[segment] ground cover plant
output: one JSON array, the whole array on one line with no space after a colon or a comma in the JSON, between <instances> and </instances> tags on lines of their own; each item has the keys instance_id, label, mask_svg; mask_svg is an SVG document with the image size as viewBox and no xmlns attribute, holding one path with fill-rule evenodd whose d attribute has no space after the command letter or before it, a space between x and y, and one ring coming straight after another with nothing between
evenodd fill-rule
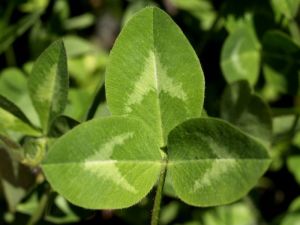
<instances>
[{"instance_id":1,"label":"ground cover plant","mask_svg":"<svg viewBox=\"0 0 300 225\"><path fill-rule=\"evenodd\" d=\"M31 26L30 37L41 45L31 46L32 55L38 56L34 63L27 63L21 70L16 67L4 69L0 77L0 136L2 192L7 204L3 209L2 221L9 224L41 224L101 222L115 224L285 224L296 224L298 216L297 191L287 188L281 200L279 192L274 193L273 204L279 201L283 205L276 210L266 210L271 203L266 201L277 187L272 174L290 172L298 179L298 155L290 151L297 151L298 107L287 108L283 99L289 96L297 97L297 80L299 47L297 41L297 3L283 4L272 0L263 7L272 7L273 13L270 18L256 8L260 3L241 5L227 0L217 12L209 1L167 1L162 4L171 15L181 9L191 14L182 18L197 18L199 29L205 33L200 45L193 45L196 34L188 39L168 14L157 7L149 7L150 2L140 2L129 4L121 32L116 39L108 56L105 52L105 40L101 50L95 50L93 44L74 35L67 35L61 39L62 33L84 29L94 23L94 17L88 13L69 19L67 11L59 11L53 32L57 32L57 20L61 23L60 31L56 34L42 38L41 32L44 28L33 24L37 21L43 24L48 23L40 19L46 10L67 10L68 4L63 0L58 5L45 1L35 6L29 2L20 5L21 10L32 10L31 15L25 17L13 26L3 23L4 31L2 48L7 65L17 64L11 44ZM223 33L226 28L228 35L220 52L220 69L225 79L212 79L204 73L198 57L211 42L217 42L215 32ZM261 18L275 19L266 27L261 27L256 21ZM231 11L232 7L244 10L241 16ZM297 183L289 173L288 182L296 187ZM13 9L19 4L6 3ZM268 168L269 172L264 178L260 179ZM210 71L218 71L214 66Z\"/></svg>"}]
</instances>

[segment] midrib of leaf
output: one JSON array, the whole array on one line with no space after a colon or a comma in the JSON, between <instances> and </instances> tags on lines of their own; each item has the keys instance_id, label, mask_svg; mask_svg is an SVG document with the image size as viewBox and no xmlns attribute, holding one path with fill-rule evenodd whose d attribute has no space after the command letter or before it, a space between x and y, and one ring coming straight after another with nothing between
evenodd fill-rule
<instances>
[{"instance_id":1,"label":"midrib of leaf","mask_svg":"<svg viewBox=\"0 0 300 225\"><path fill-rule=\"evenodd\" d=\"M232 158L210 158L208 159L191 159L181 160L172 159L172 160L168 162L168 166L175 166L178 164L195 163L207 162L218 161L221 163L224 161L227 162L238 162L257 161L271 161L271 159L265 158L240 158L236 159Z\"/></svg>"},{"instance_id":2,"label":"midrib of leaf","mask_svg":"<svg viewBox=\"0 0 300 225\"><path fill-rule=\"evenodd\" d=\"M46 166L51 166L64 165L68 164L69 165L78 165L85 164L103 164L101 165L110 164L147 164L156 165L154 164L161 165L163 161L159 160L123 160L117 159L115 160L96 160L90 161L72 162L61 162L45 163L43 164L44 168Z\"/></svg>"},{"instance_id":3,"label":"midrib of leaf","mask_svg":"<svg viewBox=\"0 0 300 225\"><path fill-rule=\"evenodd\" d=\"M46 113L47 123L45 128L45 132L48 132L51 115L51 108L53 108L53 99L56 93L56 89L57 79L59 79L57 75L58 71L58 63L54 64L50 72L55 74L55 76L49 76L50 78L53 77L53 79L49 79L49 85L48 94L45 96L49 99L50 103L49 106L46 111Z\"/></svg>"},{"instance_id":4,"label":"midrib of leaf","mask_svg":"<svg viewBox=\"0 0 300 225\"><path fill-rule=\"evenodd\" d=\"M159 79L158 74L157 59L155 46L154 35L153 36L153 52L154 74L155 85L157 98L156 104L157 102L157 108L159 119L158 121L159 131L161 135L160 137L161 139L161 143L165 144L163 136L164 137L162 125L162 121L161 110L160 108L161 106L159 94L160 92ZM154 24L153 25L154 27Z\"/></svg>"},{"instance_id":5,"label":"midrib of leaf","mask_svg":"<svg viewBox=\"0 0 300 225\"><path fill-rule=\"evenodd\" d=\"M156 46L155 24L154 21L155 16L154 14L155 10L153 10L152 13L152 24L153 46L153 51L154 75L155 84L157 99L157 107L159 119L158 123L159 129L160 135L161 133L160 140L160 144L161 142L163 146L159 146L162 147L167 144L165 143L164 142L164 133L162 125L161 103L160 100L160 86L158 74L158 69L157 50L155 46Z\"/></svg>"}]
</instances>

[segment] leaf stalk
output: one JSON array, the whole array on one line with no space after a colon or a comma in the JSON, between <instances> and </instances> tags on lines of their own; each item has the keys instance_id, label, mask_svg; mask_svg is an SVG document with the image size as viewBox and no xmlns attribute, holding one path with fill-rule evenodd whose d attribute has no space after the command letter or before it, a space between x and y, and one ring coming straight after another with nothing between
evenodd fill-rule
<instances>
[{"instance_id":1,"label":"leaf stalk","mask_svg":"<svg viewBox=\"0 0 300 225\"><path fill-rule=\"evenodd\" d=\"M164 185L165 181L167 166L167 158L166 154L164 154L163 159L162 167L161 169L157 187L152 213L151 220L151 225L158 225L159 218L160 212L160 207L162 198L163 190Z\"/></svg>"}]
</instances>

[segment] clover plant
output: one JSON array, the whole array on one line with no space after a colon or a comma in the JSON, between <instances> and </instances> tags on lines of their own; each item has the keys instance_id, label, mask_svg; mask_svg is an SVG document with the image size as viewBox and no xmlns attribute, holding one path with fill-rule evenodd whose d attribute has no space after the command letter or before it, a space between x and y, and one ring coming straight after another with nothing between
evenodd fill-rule
<instances>
[{"instance_id":1,"label":"clover plant","mask_svg":"<svg viewBox=\"0 0 300 225\"><path fill-rule=\"evenodd\" d=\"M252 114L244 104L239 113L225 109L234 105L234 97L228 89L227 94L232 97L231 103L224 101L222 105L223 118L229 118L229 122L218 118L202 117L203 109L205 85L203 72L197 56L187 39L179 28L166 13L155 7L148 7L135 14L125 25L115 43L110 55L110 59L106 72L105 84L107 103L112 116L104 118L95 118L81 124L62 115L67 103L68 83L67 62L63 41L57 41L44 51L35 64L29 79L30 96L40 120L40 128L32 124L20 110L10 101L1 96L0 115L8 121L4 129L8 128L13 131L37 137L29 146L40 146L35 148L37 152L27 152L33 148L26 148L23 156L29 164L38 164L42 161L42 169L47 180L53 189L74 204L85 208L96 209L118 209L132 206L140 201L157 185L157 190L152 215L151 224L157 224L164 183L168 180L178 198L190 205L202 207L226 204L237 200L247 194L266 170L271 162L268 153L268 142L260 138L260 133L267 135L263 130L254 136L246 131L252 128L240 126L230 114L245 115L250 118ZM64 129L57 135L52 135L60 128L56 126L58 120L71 121L76 127L68 131ZM244 99L254 105L262 105L256 103L257 97L250 95L250 89ZM60 134L67 132L57 139Z\"/></svg>"}]
</instances>

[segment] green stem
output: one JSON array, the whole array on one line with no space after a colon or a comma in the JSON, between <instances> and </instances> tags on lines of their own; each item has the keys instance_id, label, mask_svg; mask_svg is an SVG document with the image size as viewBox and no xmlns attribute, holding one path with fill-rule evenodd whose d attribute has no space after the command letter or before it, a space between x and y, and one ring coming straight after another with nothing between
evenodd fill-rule
<instances>
[{"instance_id":1,"label":"green stem","mask_svg":"<svg viewBox=\"0 0 300 225\"><path fill-rule=\"evenodd\" d=\"M157 187L154 203L151 220L151 225L158 225L160 211L160 207L162 198L162 194L165 181L166 173L167 161L166 157L164 157L159 179Z\"/></svg>"}]
</instances>

